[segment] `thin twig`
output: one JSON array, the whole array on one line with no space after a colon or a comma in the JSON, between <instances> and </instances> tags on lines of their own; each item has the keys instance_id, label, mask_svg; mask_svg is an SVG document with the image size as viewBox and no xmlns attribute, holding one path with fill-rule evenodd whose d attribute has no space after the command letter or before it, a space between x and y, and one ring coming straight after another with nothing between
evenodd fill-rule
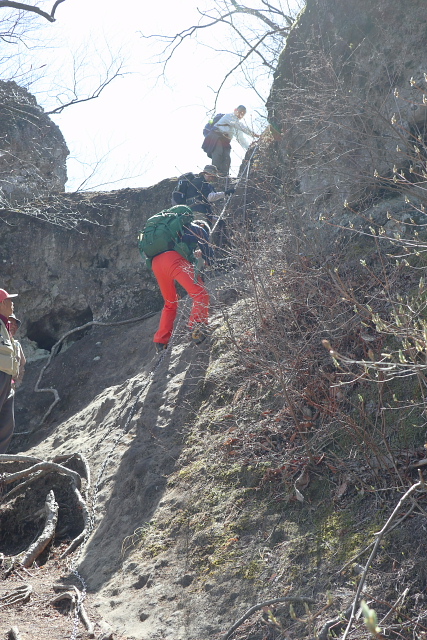
<instances>
[{"instance_id":1,"label":"thin twig","mask_svg":"<svg viewBox=\"0 0 427 640\"><path fill-rule=\"evenodd\" d=\"M352 624L361 593L363 589L368 571L373 560L377 552L382 539L405 501L410 495L419 489L426 490L424 481L423 479L411 486L401 498L394 509L392 513L380 532L377 533L377 538L371 553L369 557L360 580L356 594L354 599L350 616L346 629L342 638L342 640L346 640Z\"/></svg>"},{"instance_id":2,"label":"thin twig","mask_svg":"<svg viewBox=\"0 0 427 640\"><path fill-rule=\"evenodd\" d=\"M228 640L237 628L249 617L254 613L260 609L264 607L279 603L287 603L285 602L294 603L301 603L314 604L316 600L306 597L296 597L287 597L277 598L265 601L253 606L231 627L223 637L222 640Z\"/></svg>"}]
</instances>

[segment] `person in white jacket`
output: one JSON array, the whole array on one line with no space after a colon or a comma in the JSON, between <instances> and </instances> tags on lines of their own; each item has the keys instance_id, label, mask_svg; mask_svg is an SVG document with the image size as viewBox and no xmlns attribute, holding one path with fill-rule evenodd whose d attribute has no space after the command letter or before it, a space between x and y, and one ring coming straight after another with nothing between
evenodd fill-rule
<instances>
[{"instance_id":1,"label":"person in white jacket","mask_svg":"<svg viewBox=\"0 0 427 640\"><path fill-rule=\"evenodd\" d=\"M9 294L5 289L0 289L0 453L6 453L13 434L15 424L14 415L14 390L12 387L12 380L18 375L19 367L19 359L17 346L9 331L9 316L13 314L14 308L13 299L19 294Z\"/></svg>"},{"instance_id":2,"label":"person in white jacket","mask_svg":"<svg viewBox=\"0 0 427 640\"><path fill-rule=\"evenodd\" d=\"M212 164L216 166L219 174L226 177L229 173L231 158L231 141L234 137L245 150L251 145L246 136L254 138L260 137L242 123L241 120L246 114L246 109L243 105L239 105L233 113L225 114L216 123L213 130L209 135L210 150L211 152Z\"/></svg>"},{"instance_id":3,"label":"person in white jacket","mask_svg":"<svg viewBox=\"0 0 427 640\"><path fill-rule=\"evenodd\" d=\"M15 344L17 348L19 363L19 369L18 373L16 377L13 381L15 388L19 387L22 382L23 377L25 372L26 358L24 353L22 347L21 343L15 338L15 335L19 329L21 322L13 313L9 318L9 333L14 339Z\"/></svg>"}]
</instances>

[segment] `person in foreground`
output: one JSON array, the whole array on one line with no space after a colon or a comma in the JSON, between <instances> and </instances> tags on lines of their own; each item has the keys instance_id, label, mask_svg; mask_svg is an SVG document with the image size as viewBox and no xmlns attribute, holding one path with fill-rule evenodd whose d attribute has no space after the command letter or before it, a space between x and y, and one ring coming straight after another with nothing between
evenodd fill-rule
<instances>
[{"instance_id":1,"label":"person in foreground","mask_svg":"<svg viewBox=\"0 0 427 640\"><path fill-rule=\"evenodd\" d=\"M12 387L12 379L18 375L19 369L19 357L18 348L9 331L9 322L8 318L13 314L14 308L13 299L19 294L9 294L5 289L0 289L0 454L6 453L13 434L15 424L14 417L14 391Z\"/></svg>"},{"instance_id":2,"label":"person in foreground","mask_svg":"<svg viewBox=\"0 0 427 640\"><path fill-rule=\"evenodd\" d=\"M164 301L159 327L153 338L158 352L166 349L172 334L174 322L176 317L179 299L175 284L177 281L194 300L188 324L193 342L198 345L206 338L209 312L209 295L205 287L198 266L199 261L209 265L212 255L212 250L209 243L208 225L195 224L192 210L184 205L178 205L157 214L149 219L144 230L140 235L139 247L147 259L147 264L151 267L160 288Z\"/></svg>"}]
</instances>

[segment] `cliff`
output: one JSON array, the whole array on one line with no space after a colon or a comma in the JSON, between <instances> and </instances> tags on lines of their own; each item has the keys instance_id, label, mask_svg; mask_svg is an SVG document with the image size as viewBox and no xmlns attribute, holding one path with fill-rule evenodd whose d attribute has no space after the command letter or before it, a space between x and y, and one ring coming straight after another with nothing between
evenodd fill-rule
<instances>
[{"instance_id":1,"label":"cliff","mask_svg":"<svg viewBox=\"0 0 427 640\"><path fill-rule=\"evenodd\" d=\"M354 2L326 0L310 0L290 32L286 46L280 57L268 103L269 117L275 136L275 164L280 166L280 178L292 203L309 213L331 217L339 224L348 218L348 212L343 211L344 202L359 211L368 209L376 202L399 195L390 182L393 177L393 167L406 171L414 164L421 168L416 146L425 142L426 107L423 100L426 68L425 39L426 19L424 2L415 0L410 2L382 0L374 3L358 0ZM404 209L402 202L389 204L398 211Z\"/></svg>"},{"instance_id":2,"label":"cliff","mask_svg":"<svg viewBox=\"0 0 427 640\"><path fill-rule=\"evenodd\" d=\"M29 458L0 460L5 477L37 461L55 461L80 476L81 501L64 469L38 468L27 482L6 485L0 516L0 540L5 591L23 587L22 569L10 570L11 557L25 551L43 527L46 494L53 488L60 509L55 540L24 577L40 599L14 603L3 610L2 632L17 624L25 640L91 635L68 617L68 606L51 603L54 582L83 591L96 637L135 640L261 640L390 637L421 640L425 633L425 487L420 473L425 465L425 385L427 344L424 188L425 178L424 89L426 14L420 1L310 0L294 26L280 58L269 101L270 128L246 158L242 179L226 211L227 242L218 248L219 266L205 275L212 302L210 338L198 348L190 343L186 325L189 303L183 296L173 341L160 359L151 343L161 304L156 284L137 253L135 236L147 217L170 203L171 179L149 189L127 189L110 193L51 195L38 210L13 209L2 214L2 287L19 293L16 312L23 319L22 342L31 357L23 384L16 393L17 431L11 450ZM359 612L361 598L368 602L372 624L369 630ZM69 561L61 555L81 535Z\"/></svg>"},{"instance_id":3,"label":"cliff","mask_svg":"<svg viewBox=\"0 0 427 640\"><path fill-rule=\"evenodd\" d=\"M0 185L2 196L2 205L19 202L21 203L50 193L63 191L67 179L66 168L66 159L69 153L62 134L59 129L37 104L35 97L14 82L0 82Z\"/></svg>"}]
</instances>

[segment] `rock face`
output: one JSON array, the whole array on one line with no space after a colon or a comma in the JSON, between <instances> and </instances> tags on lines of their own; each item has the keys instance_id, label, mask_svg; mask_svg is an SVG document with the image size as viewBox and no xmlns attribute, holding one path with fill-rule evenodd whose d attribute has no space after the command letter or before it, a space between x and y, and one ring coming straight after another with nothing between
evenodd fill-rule
<instances>
[{"instance_id":1,"label":"rock face","mask_svg":"<svg viewBox=\"0 0 427 640\"><path fill-rule=\"evenodd\" d=\"M408 3L389 0L308 0L307 5L292 29L279 61L268 103L269 117L275 138L276 160L281 166L280 178L293 202L321 213L328 213L334 206L341 209L344 202L357 209L366 208L387 189L392 194L393 169L408 171L412 164L421 174L427 121L424 93L426 86L427 59L426 40L427 16L423 0L412 0Z\"/></svg>"},{"instance_id":2,"label":"rock face","mask_svg":"<svg viewBox=\"0 0 427 640\"><path fill-rule=\"evenodd\" d=\"M77 563L95 607L120 634L148 640L198 640L223 636L228 627L255 603L283 594L294 581L300 593L327 593L332 576L341 575L343 562L325 536L333 520L321 520L317 506L326 502L323 486L315 502L301 502L295 490L307 463L291 437L289 413L272 392L270 379L262 386L276 353L250 350L261 334L239 305L225 310L251 282L244 258L240 282L234 270L222 300L219 294L225 282L211 283L213 346L207 340L199 349L189 343L184 312L169 349L156 361L151 341L158 317L128 328L97 326L60 351L43 374L43 362L31 362L16 396L17 430L10 452L26 452L44 459L82 452L92 469L95 527ZM289 289L288 276L299 290L310 277L312 285L302 304L287 315L285 305L272 307L287 340L280 334L280 363L299 324L309 347L307 377L319 369L335 388L335 378L317 357L313 340L330 334L311 312L318 292L330 291L330 281L317 276L320 252L312 257L299 250L314 228L319 239L347 224L358 211L386 225L390 209L401 217L415 214L405 199L404 184L410 165L422 176L425 123L423 96L427 18L422 0L403 2L355 0L309 0L280 59L269 102L272 137L265 135L253 160L249 191L240 210L248 222L246 198L258 217L250 221L259 239L270 223L273 249L284 253L292 243L281 241L295 219L300 227L293 243L301 270L277 269L273 259L264 271L280 292ZM127 189L110 193L57 195L45 199L42 214L7 213L1 226L0 286L19 294L15 309L22 322L24 350L48 350L67 331L90 321L124 320L160 308L162 302L154 279L140 258L135 237L148 217L169 205L173 181L166 180L149 189ZM234 361L226 339L233 315L239 338L247 336L247 351L237 348ZM346 272L349 281L366 248L347 243ZM340 485L332 478L331 511L347 489L347 474ZM348 467L356 479L348 501L358 503L360 467ZM2 139L19 141L19 122L12 120ZM240 428L244 464L237 465L233 444ZM340 306L327 296L318 303L341 319ZM336 546L347 530L347 520L335 520ZM353 521L365 546L367 520ZM337 399L325 386L325 401L328 413ZM308 406L301 409L307 431L314 413ZM53 389L61 399L45 420ZM247 451L260 444L261 453L249 463ZM45 395L33 393L42 372ZM275 466L267 466L261 456L271 450ZM310 625L300 634L292 627L295 638L314 635ZM258 499L265 492L266 511L259 513ZM274 318L261 307L263 327ZM285 485L284 451L291 459ZM357 325L352 323L349 343L354 347ZM233 414L241 397L243 421ZM335 216L335 226L322 223L323 216ZM369 302L382 294L371 285ZM331 554L338 560L332 572L327 563ZM275 252L256 254L267 263ZM242 366L242 354L249 353L247 372ZM372 349L372 335L360 335ZM260 358L259 380L252 368ZM261 627L251 638L267 637ZM330 438L315 443L327 450ZM397 540L398 559L406 548ZM36 169L34 184L44 185ZM276 494L272 482L284 482ZM28 193L35 193L29 176ZM353 209L342 209L346 199ZM251 508L241 511L245 499ZM420 569L420 585L426 580Z\"/></svg>"},{"instance_id":3,"label":"rock face","mask_svg":"<svg viewBox=\"0 0 427 640\"><path fill-rule=\"evenodd\" d=\"M52 209L62 210L61 225L50 224L41 219L16 213L8 213L1 228L1 287L19 294L15 312L22 318L21 336L25 336L24 344L28 350L30 340L35 348L49 350L64 332L92 320L125 319L160 308L161 300L153 275L146 267L137 249L137 235L147 218L168 205L173 181L166 180L154 187L145 189L127 189L109 193L77 194L51 199ZM64 226L71 218L73 222L71 229Z\"/></svg>"},{"instance_id":4,"label":"rock face","mask_svg":"<svg viewBox=\"0 0 427 640\"><path fill-rule=\"evenodd\" d=\"M67 179L66 160L69 152L60 130L41 109L32 95L14 82L0 81L0 185L3 198L10 203L22 202L54 192L62 192Z\"/></svg>"}]
</instances>

